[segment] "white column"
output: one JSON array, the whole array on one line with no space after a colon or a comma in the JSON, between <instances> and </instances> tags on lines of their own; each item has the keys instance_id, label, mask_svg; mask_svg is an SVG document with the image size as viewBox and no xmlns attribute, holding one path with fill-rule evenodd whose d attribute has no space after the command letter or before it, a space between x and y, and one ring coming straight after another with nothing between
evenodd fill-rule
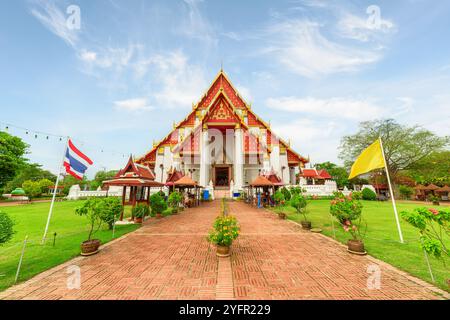
<instances>
[{"instance_id":1,"label":"white column","mask_svg":"<svg viewBox=\"0 0 450 320\"><path fill-rule=\"evenodd\" d=\"M271 154L270 155L271 166L280 177L281 177L281 173L280 156L280 147L277 143L277 145L273 145Z\"/></svg>"},{"instance_id":2,"label":"white column","mask_svg":"<svg viewBox=\"0 0 450 320\"><path fill-rule=\"evenodd\" d=\"M235 158L234 165L234 190L238 190L242 189L243 185L243 171L244 157L243 142L243 138L242 129L238 126L235 130L235 155L234 160Z\"/></svg>"},{"instance_id":3,"label":"white column","mask_svg":"<svg viewBox=\"0 0 450 320\"><path fill-rule=\"evenodd\" d=\"M200 179L199 184L204 187L207 187L209 182L208 172L209 172L210 157L208 143L209 137L207 128L204 128L201 135L200 148L201 157L200 158Z\"/></svg>"}]
</instances>

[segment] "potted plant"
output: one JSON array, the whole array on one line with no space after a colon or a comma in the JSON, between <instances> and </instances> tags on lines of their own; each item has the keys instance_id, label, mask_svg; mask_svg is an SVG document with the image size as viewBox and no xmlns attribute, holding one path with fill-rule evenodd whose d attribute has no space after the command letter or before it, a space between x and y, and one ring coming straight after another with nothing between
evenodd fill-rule
<instances>
[{"instance_id":1,"label":"potted plant","mask_svg":"<svg viewBox=\"0 0 450 320\"><path fill-rule=\"evenodd\" d=\"M240 228L238 224L237 219L233 216L222 216L217 217L213 225L213 230L209 233L208 240L212 243L214 243L217 247L216 255L220 257L226 257L230 256L230 247L233 241L238 237Z\"/></svg>"},{"instance_id":2,"label":"potted plant","mask_svg":"<svg viewBox=\"0 0 450 320\"><path fill-rule=\"evenodd\" d=\"M440 204L439 199L440 201L439 197L432 194L431 193L428 197L428 199L431 203L432 202L433 205L439 206Z\"/></svg>"},{"instance_id":3,"label":"potted plant","mask_svg":"<svg viewBox=\"0 0 450 320\"><path fill-rule=\"evenodd\" d=\"M149 206L143 203L139 204L137 204L132 210L132 214L135 218L135 223L142 223L146 215L147 216L148 215L150 211Z\"/></svg>"},{"instance_id":4,"label":"potted plant","mask_svg":"<svg viewBox=\"0 0 450 320\"><path fill-rule=\"evenodd\" d=\"M101 218L106 225L107 223L109 231L110 230L112 230L115 222L123 211L123 206L120 199L117 197L105 197L107 198L102 198L101 201L100 205L102 206L101 211Z\"/></svg>"},{"instance_id":5,"label":"potted plant","mask_svg":"<svg viewBox=\"0 0 450 320\"><path fill-rule=\"evenodd\" d=\"M182 201L182 196L180 192L176 191L174 191L169 195L168 200L169 205L173 208L172 212L173 214L177 214L180 206L180 204Z\"/></svg>"},{"instance_id":6,"label":"potted plant","mask_svg":"<svg viewBox=\"0 0 450 320\"><path fill-rule=\"evenodd\" d=\"M282 191L279 190L275 192L274 196L274 200L277 207L277 213L280 219L286 219L286 214L283 210L283 207L285 203L285 196Z\"/></svg>"},{"instance_id":7,"label":"potted plant","mask_svg":"<svg viewBox=\"0 0 450 320\"><path fill-rule=\"evenodd\" d=\"M158 219L162 218L162 213L167 209L167 205L160 193L154 193L150 198L150 204L152 212L153 213L155 214Z\"/></svg>"},{"instance_id":8,"label":"potted plant","mask_svg":"<svg viewBox=\"0 0 450 320\"><path fill-rule=\"evenodd\" d=\"M103 222L102 218L103 206L100 198L90 198L80 207L75 210L76 214L80 216L84 216L88 219L89 223L89 230L88 239L81 244L81 255L86 256L92 255L97 253L102 242L98 239L92 239L92 237L100 228Z\"/></svg>"},{"instance_id":9,"label":"potted plant","mask_svg":"<svg viewBox=\"0 0 450 320\"><path fill-rule=\"evenodd\" d=\"M293 195L290 202L290 205L295 208L298 214L302 214L303 218L301 222L302 228L306 230L311 230L311 222L308 220L306 206L307 208L307 201L303 194L299 193L294 195Z\"/></svg>"},{"instance_id":10,"label":"potted plant","mask_svg":"<svg viewBox=\"0 0 450 320\"><path fill-rule=\"evenodd\" d=\"M345 231L350 234L352 238L347 243L349 252L352 253L362 255L366 253L362 239L360 228L362 221L361 217L362 209L362 205L359 199L355 199L351 194L346 196L339 192L335 194L335 198L331 201L330 212L339 222Z\"/></svg>"}]
</instances>

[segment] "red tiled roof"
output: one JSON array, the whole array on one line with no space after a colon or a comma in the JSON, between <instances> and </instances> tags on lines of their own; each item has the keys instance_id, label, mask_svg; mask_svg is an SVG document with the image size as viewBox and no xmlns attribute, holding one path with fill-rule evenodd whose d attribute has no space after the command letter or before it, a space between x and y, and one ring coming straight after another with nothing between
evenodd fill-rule
<instances>
[{"instance_id":1,"label":"red tiled roof","mask_svg":"<svg viewBox=\"0 0 450 320\"><path fill-rule=\"evenodd\" d=\"M322 169L318 171L319 176L323 178L324 179L330 179L332 178L330 174L324 169Z\"/></svg>"},{"instance_id":2,"label":"red tiled roof","mask_svg":"<svg viewBox=\"0 0 450 320\"><path fill-rule=\"evenodd\" d=\"M273 186L274 184L265 177L263 176L258 176L251 184L251 186L256 187Z\"/></svg>"}]
</instances>

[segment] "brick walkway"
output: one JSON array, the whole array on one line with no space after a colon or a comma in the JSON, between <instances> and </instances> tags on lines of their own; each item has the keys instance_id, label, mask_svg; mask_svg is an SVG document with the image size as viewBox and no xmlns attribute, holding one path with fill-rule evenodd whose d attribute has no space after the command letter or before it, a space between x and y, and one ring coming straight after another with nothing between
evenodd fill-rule
<instances>
[{"instance_id":1,"label":"brick walkway","mask_svg":"<svg viewBox=\"0 0 450 320\"><path fill-rule=\"evenodd\" d=\"M439 298L430 289L430 285L419 285L406 275L383 263L379 263L381 270L381 290L367 290L367 267L377 262L374 258L349 255L343 247L332 240L320 235L302 231L296 224L278 219L276 215L263 210L258 210L242 203L230 202L231 213L237 216L242 228L241 236L233 245L233 255L229 258L216 258L215 248L206 241L206 235L219 209L219 201L193 209L188 209L178 215L158 220L153 219L140 229L105 246L99 254L86 258L80 257L45 272L24 283L0 293L0 299L434 299ZM81 272L81 289L67 289L68 266L79 265Z\"/></svg>"}]
</instances>

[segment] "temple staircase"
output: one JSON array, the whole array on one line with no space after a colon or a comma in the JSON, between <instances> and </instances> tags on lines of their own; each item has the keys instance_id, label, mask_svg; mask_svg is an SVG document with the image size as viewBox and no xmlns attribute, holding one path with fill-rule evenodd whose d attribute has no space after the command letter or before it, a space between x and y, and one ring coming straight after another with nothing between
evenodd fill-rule
<instances>
[{"instance_id":1,"label":"temple staircase","mask_svg":"<svg viewBox=\"0 0 450 320\"><path fill-rule=\"evenodd\" d=\"M214 189L214 195L215 199L229 198L230 196L230 190L228 189Z\"/></svg>"}]
</instances>

